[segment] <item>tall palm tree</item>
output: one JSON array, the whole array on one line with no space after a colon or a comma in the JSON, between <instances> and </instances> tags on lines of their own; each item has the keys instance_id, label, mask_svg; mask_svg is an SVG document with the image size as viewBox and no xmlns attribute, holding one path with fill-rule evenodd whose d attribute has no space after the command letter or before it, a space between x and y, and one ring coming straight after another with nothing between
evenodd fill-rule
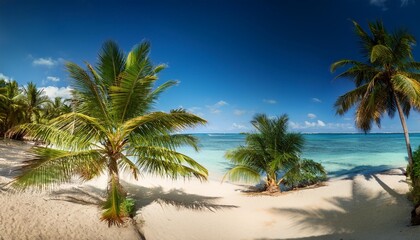
<instances>
[{"instance_id":1,"label":"tall palm tree","mask_svg":"<svg viewBox=\"0 0 420 240\"><path fill-rule=\"evenodd\" d=\"M354 106L356 106L355 120L356 127L366 132L370 131L374 122L380 127L381 119L385 113L392 118L397 110L401 123L405 138L409 164L411 167L413 162L411 146L405 117L408 117L412 108L419 109L420 105L420 85L419 81L420 77L420 63L413 60L412 49L415 44L415 39L411 34L404 30L398 30L390 34L385 28L382 22L369 23L370 34L363 30L357 22L353 21L355 31L359 39L365 61L361 62L354 60L341 60L336 62L331 65L331 71L333 72L342 67L348 67L336 78L350 78L354 83L356 88L339 97L335 103L336 114L343 115Z\"/></svg>"},{"instance_id":2,"label":"tall palm tree","mask_svg":"<svg viewBox=\"0 0 420 240\"><path fill-rule=\"evenodd\" d=\"M25 105L25 108L26 122L33 122L37 123L40 119L40 118L44 111L47 103L50 101L48 97L43 90L44 89L38 89L34 83L33 82L29 82L27 86L23 88L23 94L22 99Z\"/></svg>"},{"instance_id":3,"label":"tall palm tree","mask_svg":"<svg viewBox=\"0 0 420 240\"><path fill-rule=\"evenodd\" d=\"M276 192L280 191L279 185L283 183L290 186L301 186L314 183L318 181L326 178L326 172L322 165L311 160L299 158L304 144L304 139L302 135L297 133L288 133L287 128L288 118L286 114L275 118L269 118L264 114L257 114L251 122L258 132L246 134L246 146L241 146L235 149L229 151L224 155L233 165L224 176L234 181L243 180L250 182L260 182L263 175L265 175L265 186L264 190L271 192Z\"/></svg>"},{"instance_id":4,"label":"tall palm tree","mask_svg":"<svg viewBox=\"0 0 420 240\"><path fill-rule=\"evenodd\" d=\"M4 137L6 137L7 133L11 128L24 122L25 120L24 102L22 100L22 95L17 82L13 80L7 82L3 80L1 83L0 92L0 134Z\"/></svg>"},{"instance_id":5,"label":"tall palm tree","mask_svg":"<svg viewBox=\"0 0 420 240\"><path fill-rule=\"evenodd\" d=\"M157 79L157 73L164 69L163 65L154 66L149 57L150 45L146 41L134 47L126 57L113 41L105 42L99 55L99 61L96 68L87 63L85 69L73 63L67 63L67 69L73 81L75 104L73 112L62 115L52 120L47 124L26 124L19 129L37 139L44 141L51 147L36 147L32 150L36 156L22 167L22 173L14 180L13 186L23 188L35 185L42 188L49 186L71 181L72 176L77 176L86 181L104 173L108 174L107 197L103 205L102 220L106 220L109 225L120 224L129 213L125 212L126 193L120 182L120 171L130 171L137 180L139 173L149 173L173 178L182 177L186 178L195 177L201 180L207 180L207 170L193 159L176 151L177 146L188 145L197 149L197 139L192 136L172 133L201 124L206 124L205 120L181 109L164 112L151 111L160 94L178 82L168 81L154 89L154 85Z\"/></svg>"}]
</instances>

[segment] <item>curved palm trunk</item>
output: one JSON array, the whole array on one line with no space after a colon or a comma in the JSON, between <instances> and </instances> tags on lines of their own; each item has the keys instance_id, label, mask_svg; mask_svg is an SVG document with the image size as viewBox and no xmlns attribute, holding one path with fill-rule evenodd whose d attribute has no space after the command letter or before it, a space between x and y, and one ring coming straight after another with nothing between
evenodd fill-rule
<instances>
[{"instance_id":1,"label":"curved palm trunk","mask_svg":"<svg viewBox=\"0 0 420 240\"><path fill-rule=\"evenodd\" d=\"M270 193L280 192L280 189L275 179L268 177L267 178L266 187L266 191L268 191Z\"/></svg>"},{"instance_id":2,"label":"curved palm trunk","mask_svg":"<svg viewBox=\"0 0 420 240\"><path fill-rule=\"evenodd\" d=\"M405 118L401 107L400 102L395 92L394 93L394 97L396 101L397 108L399 115L400 119L404 134L407 150L409 167L410 166L412 166L413 162L412 151L409 137L408 130Z\"/></svg>"}]
</instances>

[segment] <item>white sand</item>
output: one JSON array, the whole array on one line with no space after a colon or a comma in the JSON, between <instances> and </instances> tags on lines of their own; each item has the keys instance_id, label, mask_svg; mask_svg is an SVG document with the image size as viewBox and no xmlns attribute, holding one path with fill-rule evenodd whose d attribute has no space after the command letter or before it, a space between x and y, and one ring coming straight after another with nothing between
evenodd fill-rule
<instances>
[{"instance_id":1,"label":"white sand","mask_svg":"<svg viewBox=\"0 0 420 240\"><path fill-rule=\"evenodd\" d=\"M151 177L142 178L139 182L127 178L124 184L131 196L135 198L138 209L134 225L129 223L124 227L108 227L106 223L99 221L100 209L95 205L101 198L105 184L105 177L80 185L67 185L51 193L22 193L0 192L0 239L139 239L138 229L142 230L147 240L206 239L395 239L420 239L420 227L408 227L411 204L406 197L408 187L400 169L385 173L368 176L358 176L350 180L335 180L327 182L324 187L294 191L275 196L265 196L248 194L241 192L245 187L211 181L203 183L196 181L174 181ZM3 141L0 145L0 185L11 180L10 169L19 164L25 157L24 150L28 148L28 144L12 143L6 146Z\"/></svg>"}]
</instances>

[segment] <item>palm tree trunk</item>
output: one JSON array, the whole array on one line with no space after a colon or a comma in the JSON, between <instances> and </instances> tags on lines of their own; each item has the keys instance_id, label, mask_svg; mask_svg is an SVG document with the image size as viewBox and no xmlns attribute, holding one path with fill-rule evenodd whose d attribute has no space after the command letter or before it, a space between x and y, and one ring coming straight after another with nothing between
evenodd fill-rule
<instances>
[{"instance_id":1,"label":"palm tree trunk","mask_svg":"<svg viewBox=\"0 0 420 240\"><path fill-rule=\"evenodd\" d=\"M108 166L108 171L109 171L108 175L107 192L109 194L110 194L110 190L111 192L113 182L117 183L118 187L120 185L119 180L119 172L116 159L111 158L109 163Z\"/></svg>"},{"instance_id":2,"label":"palm tree trunk","mask_svg":"<svg viewBox=\"0 0 420 240\"><path fill-rule=\"evenodd\" d=\"M278 185L277 184L276 180L271 178L267 178L266 188L266 192L267 191L270 193L280 192L280 189Z\"/></svg>"},{"instance_id":3,"label":"palm tree trunk","mask_svg":"<svg viewBox=\"0 0 420 240\"><path fill-rule=\"evenodd\" d=\"M400 102L395 92L394 93L394 98L395 98L398 111L400 119L404 134L405 138L406 145L407 149L408 159L409 166L412 166L413 162L412 151L409 137L408 130L405 118L401 107Z\"/></svg>"}]
</instances>

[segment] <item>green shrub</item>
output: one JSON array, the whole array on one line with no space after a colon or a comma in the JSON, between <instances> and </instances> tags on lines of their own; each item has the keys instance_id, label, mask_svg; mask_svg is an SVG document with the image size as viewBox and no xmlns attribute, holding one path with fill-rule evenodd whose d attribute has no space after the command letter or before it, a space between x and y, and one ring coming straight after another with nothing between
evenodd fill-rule
<instances>
[{"instance_id":1,"label":"green shrub","mask_svg":"<svg viewBox=\"0 0 420 240\"><path fill-rule=\"evenodd\" d=\"M133 217L135 212L135 200L132 198L127 197L122 203L121 202L120 208L123 213L123 215L129 217Z\"/></svg>"},{"instance_id":2,"label":"green shrub","mask_svg":"<svg viewBox=\"0 0 420 240\"><path fill-rule=\"evenodd\" d=\"M410 193L413 203L416 205L420 203L420 146L419 146L416 151L413 152L413 164L412 166L408 165L407 168L407 176L409 176L411 181L411 189Z\"/></svg>"}]
</instances>

